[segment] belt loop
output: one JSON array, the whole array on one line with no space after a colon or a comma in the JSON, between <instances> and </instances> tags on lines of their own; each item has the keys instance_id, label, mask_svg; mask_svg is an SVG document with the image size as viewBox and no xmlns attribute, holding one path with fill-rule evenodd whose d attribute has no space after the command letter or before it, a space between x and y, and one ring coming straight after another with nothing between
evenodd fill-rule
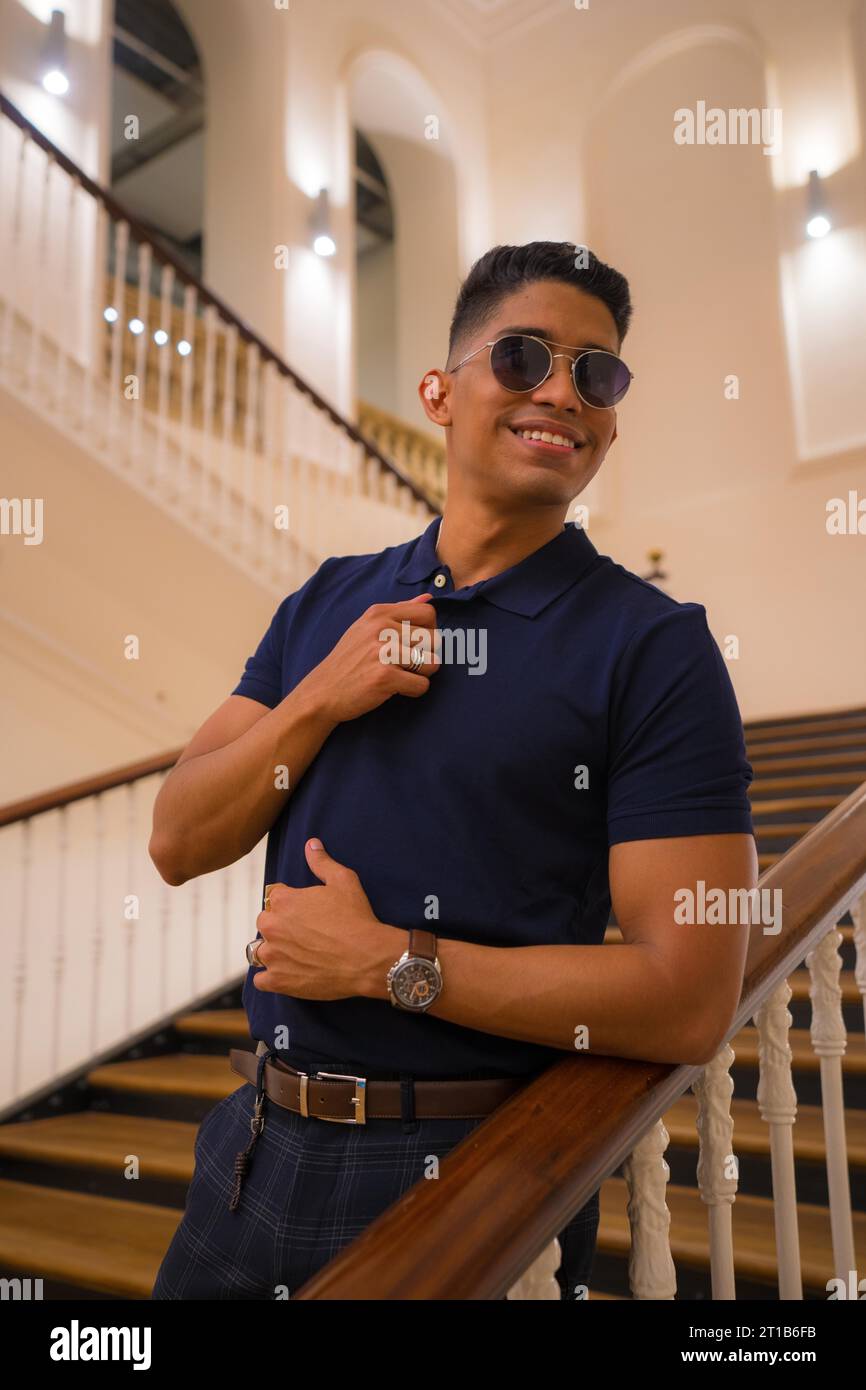
<instances>
[{"instance_id":1,"label":"belt loop","mask_svg":"<svg viewBox=\"0 0 866 1390\"><path fill-rule=\"evenodd\" d=\"M412 1074L400 1073L401 1116L403 1123L403 1134L415 1133L418 1128L418 1122L415 1113L415 1102L414 1079Z\"/></svg>"},{"instance_id":2,"label":"belt loop","mask_svg":"<svg viewBox=\"0 0 866 1390\"><path fill-rule=\"evenodd\" d=\"M268 1048L258 1057L256 1091L253 1117L250 1122L252 1137L246 1148L236 1155L234 1165L234 1182L229 1207L230 1212L236 1211L240 1201L242 1184L248 1172L255 1145L264 1127L265 1122L263 1113L265 1097L264 1080L264 1068L266 1063L277 1055L276 1049Z\"/></svg>"}]
</instances>

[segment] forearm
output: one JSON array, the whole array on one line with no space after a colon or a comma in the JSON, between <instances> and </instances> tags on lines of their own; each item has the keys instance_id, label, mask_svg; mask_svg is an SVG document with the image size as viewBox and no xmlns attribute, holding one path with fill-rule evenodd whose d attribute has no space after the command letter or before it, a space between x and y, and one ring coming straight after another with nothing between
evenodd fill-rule
<instances>
[{"instance_id":1,"label":"forearm","mask_svg":"<svg viewBox=\"0 0 866 1390\"><path fill-rule=\"evenodd\" d=\"M439 937L437 945L444 983L442 994L429 1010L432 1015L465 1027L576 1053L582 1051L643 1060L679 1063L703 1060L707 1045L692 1002L681 997L658 955L642 945L556 946L493 948ZM369 977L368 994L387 999L382 966L393 949L392 938L382 938L382 956Z\"/></svg>"},{"instance_id":2,"label":"forearm","mask_svg":"<svg viewBox=\"0 0 866 1390\"><path fill-rule=\"evenodd\" d=\"M232 743L183 761L169 775L156 798L150 852L165 878L175 884L233 863L252 849L269 829L286 804L287 799L335 726L314 685L303 681L288 696Z\"/></svg>"}]
</instances>

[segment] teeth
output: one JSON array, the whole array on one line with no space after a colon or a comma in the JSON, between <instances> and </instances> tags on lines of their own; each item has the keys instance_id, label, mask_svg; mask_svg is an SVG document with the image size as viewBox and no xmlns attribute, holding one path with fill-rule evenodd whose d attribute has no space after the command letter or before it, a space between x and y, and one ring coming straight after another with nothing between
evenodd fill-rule
<instances>
[{"instance_id":1,"label":"teeth","mask_svg":"<svg viewBox=\"0 0 866 1390\"><path fill-rule=\"evenodd\" d=\"M574 448L579 447L574 440L562 435L536 429L532 430L525 429L515 431L520 437L530 440L539 440L543 442L555 444L564 447Z\"/></svg>"}]
</instances>

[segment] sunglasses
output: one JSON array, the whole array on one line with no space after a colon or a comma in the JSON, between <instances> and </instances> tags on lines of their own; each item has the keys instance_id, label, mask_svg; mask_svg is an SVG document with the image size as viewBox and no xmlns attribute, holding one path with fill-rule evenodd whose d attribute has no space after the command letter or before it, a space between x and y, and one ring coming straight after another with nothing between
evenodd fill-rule
<instances>
[{"instance_id":1,"label":"sunglasses","mask_svg":"<svg viewBox=\"0 0 866 1390\"><path fill-rule=\"evenodd\" d=\"M553 354L551 347L568 345L552 343L528 334L510 334L484 344L459 362L451 371L455 371L486 348L490 348L490 365L495 377L504 388L513 392L528 392L536 389L551 375L555 358L570 355L566 353ZM572 358L572 377L575 390L580 399L592 408L612 409L626 394L634 375L620 358L609 351L598 349L572 350L577 356Z\"/></svg>"}]
</instances>

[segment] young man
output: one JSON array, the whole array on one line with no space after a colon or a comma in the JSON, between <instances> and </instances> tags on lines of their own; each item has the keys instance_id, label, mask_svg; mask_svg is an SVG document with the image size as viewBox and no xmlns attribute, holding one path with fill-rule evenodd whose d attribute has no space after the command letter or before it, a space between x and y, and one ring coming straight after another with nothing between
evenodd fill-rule
<instances>
[{"instance_id":1,"label":"young man","mask_svg":"<svg viewBox=\"0 0 866 1390\"><path fill-rule=\"evenodd\" d=\"M619 273L568 242L492 249L474 266L457 299L446 369L428 372L418 389L430 420L446 430L448 507L418 538L378 554L330 559L280 606L235 691L195 735L156 799L151 855L172 885L236 861L269 832L264 905L243 998L260 1055L233 1053L233 1065L250 1082L212 1109L200 1128L187 1209L155 1281L156 1298L270 1298L292 1294L519 1086L575 1047L622 1057L697 1064L713 1057L734 1014L741 987L749 926L675 925L675 892L701 881L723 890L754 887L757 876L742 725L726 667L699 603L679 603L596 551L585 530L563 523L567 508L597 472L616 436L616 409L632 377L619 355L631 314L628 284ZM588 1284L598 1223L597 1194L561 1235L563 1297ZM612 900L624 944L602 946Z\"/></svg>"}]
</instances>

